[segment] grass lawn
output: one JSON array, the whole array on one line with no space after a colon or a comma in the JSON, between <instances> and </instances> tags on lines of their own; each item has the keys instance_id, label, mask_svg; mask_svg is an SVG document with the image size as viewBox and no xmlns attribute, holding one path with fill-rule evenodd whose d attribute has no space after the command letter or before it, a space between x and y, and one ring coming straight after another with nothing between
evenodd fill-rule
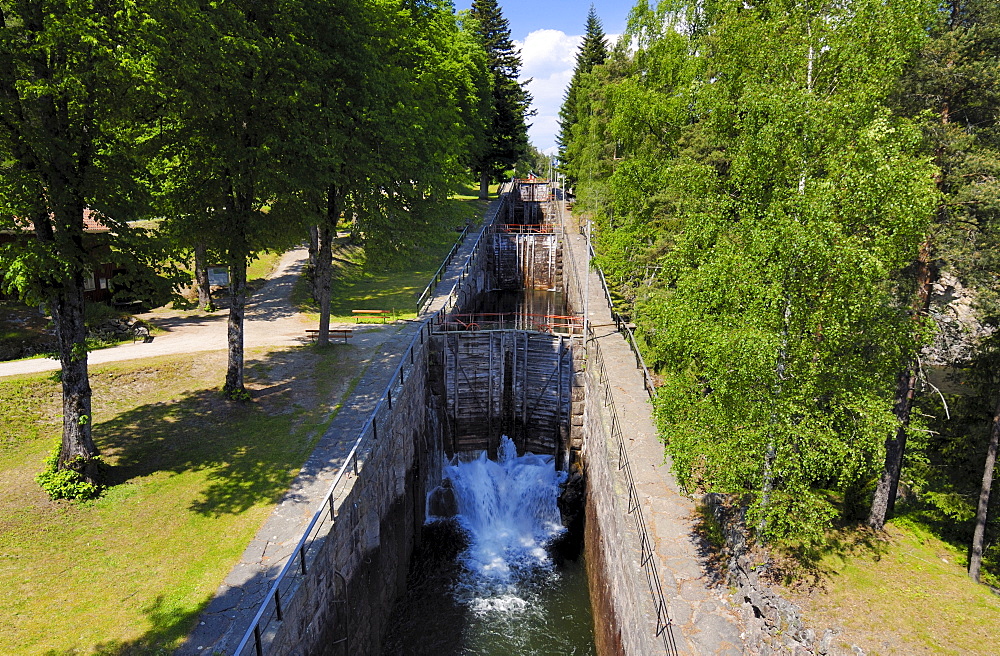
<instances>
[{"instance_id":1,"label":"grass lawn","mask_svg":"<svg viewBox=\"0 0 1000 656\"><path fill-rule=\"evenodd\" d=\"M972 584L966 573L964 554L917 525L904 521L887 525L887 541L877 540L866 549L848 549L823 557L819 569L824 572L819 587L788 594L804 608L803 619L819 633L827 627L841 630L833 644L838 653L850 653L850 646L855 643L871 656L914 654L994 655L1000 652L1000 598L985 586Z\"/></svg>"},{"instance_id":2,"label":"grass lawn","mask_svg":"<svg viewBox=\"0 0 1000 656\"><path fill-rule=\"evenodd\" d=\"M38 352L45 351L55 343L55 339L49 330L49 319L39 314L38 310L11 300L1 300L0 305L0 360L14 359L28 355L31 350Z\"/></svg>"},{"instance_id":3,"label":"grass lawn","mask_svg":"<svg viewBox=\"0 0 1000 656\"><path fill-rule=\"evenodd\" d=\"M96 501L86 503L52 502L32 480L59 434L59 388L49 375L0 378L0 490L0 575L6 583L0 607L0 654L165 654L178 644L289 484L332 416L337 404L363 368L363 353L351 346L337 345L321 351L311 348L259 351L248 356L248 385L255 399L250 405L228 403L216 392L226 365L224 352L166 357L94 367L90 376L94 394L95 438L108 463L109 489Z\"/></svg>"},{"instance_id":4,"label":"grass lawn","mask_svg":"<svg viewBox=\"0 0 1000 656\"><path fill-rule=\"evenodd\" d=\"M476 199L476 192L471 189L463 189L445 204L438 213L440 220L437 228L425 233L426 242L413 250L412 255L397 265L384 270L367 262L364 248L350 242L348 237L341 237L335 247L334 256L331 307L331 322L354 322L353 309L377 309L394 311L396 318L411 319L416 316L416 300L440 266L460 234L453 228L470 220L482 219L487 203ZM301 277L292 296L293 304L302 311L318 316L318 308L312 298L307 279Z\"/></svg>"}]
</instances>

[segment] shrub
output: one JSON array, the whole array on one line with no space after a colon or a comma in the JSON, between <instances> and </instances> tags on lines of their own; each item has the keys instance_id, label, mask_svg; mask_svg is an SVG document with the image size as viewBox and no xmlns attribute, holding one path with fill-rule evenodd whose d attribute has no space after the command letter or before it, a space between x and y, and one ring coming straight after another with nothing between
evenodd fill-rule
<instances>
[{"instance_id":1,"label":"shrub","mask_svg":"<svg viewBox=\"0 0 1000 656\"><path fill-rule=\"evenodd\" d=\"M93 499L101 493L101 487L85 480L81 472L89 462L102 462L100 455L89 459L79 456L70 461L66 469L59 469L58 465L61 443L57 442L55 446L45 461L45 469L36 476L35 480L49 495L54 500L61 499L84 500Z\"/></svg>"}]
</instances>

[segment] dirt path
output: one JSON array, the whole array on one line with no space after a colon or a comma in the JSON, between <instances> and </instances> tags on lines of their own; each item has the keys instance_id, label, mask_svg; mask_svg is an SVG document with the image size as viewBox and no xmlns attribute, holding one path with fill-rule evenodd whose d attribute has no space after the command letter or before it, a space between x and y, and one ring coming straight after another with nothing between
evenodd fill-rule
<instances>
[{"instance_id":1,"label":"dirt path","mask_svg":"<svg viewBox=\"0 0 1000 656\"><path fill-rule=\"evenodd\" d=\"M314 322L291 305L290 298L293 287L307 260L308 254L306 248L298 248L284 254L266 284L249 301L245 321L245 348L265 346L294 346L309 342L305 330L314 326ZM163 309L136 316L152 323L165 332L157 335L150 343L128 343L91 352L87 358L90 365L165 355L220 350L227 348L227 312L223 310L212 313L196 310L190 311ZM0 377L56 370L60 367L58 360L39 358L0 363ZM375 333L382 327L351 326L360 329L355 337L355 343L372 341Z\"/></svg>"}]
</instances>

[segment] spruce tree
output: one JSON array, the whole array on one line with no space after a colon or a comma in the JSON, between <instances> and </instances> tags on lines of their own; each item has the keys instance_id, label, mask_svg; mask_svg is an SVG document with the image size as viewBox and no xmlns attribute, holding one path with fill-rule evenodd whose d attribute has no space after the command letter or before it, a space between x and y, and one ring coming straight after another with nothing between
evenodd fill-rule
<instances>
[{"instance_id":1,"label":"spruce tree","mask_svg":"<svg viewBox=\"0 0 1000 656\"><path fill-rule=\"evenodd\" d=\"M607 60L608 54L605 34L601 22L592 3L589 10L586 22L584 39L577 53L575 68L559 114L559 123L560 131L557 137L559 148L559 156L563 172L568 174L571 181L576 178L572 173L572 165L568 162L574 158L574 129L585 117L590 103L580 102L588 76L596 66L603 64Z\"/></svg>"},{"instance_id":2,"label":"spruce tree","mask_svg":"<svg viewBox=\"0 0 1000 656\"><path fill-rule=\"evenodd\" d=\"M508 21L504 18L496 0L473 0L470 13L477 23L476 31L487 53L489 66L493 79L493 119L489 137L484 151L477 157L473 167L480 179L480 198L486 198L490 181L499 181L504 171L513 167L526 152L528 144L526 119L529 114L531 98L525 87L529 81L519 82L518 77L522 63L519 50L514 47Z\"/></svg>"}]
</instances>

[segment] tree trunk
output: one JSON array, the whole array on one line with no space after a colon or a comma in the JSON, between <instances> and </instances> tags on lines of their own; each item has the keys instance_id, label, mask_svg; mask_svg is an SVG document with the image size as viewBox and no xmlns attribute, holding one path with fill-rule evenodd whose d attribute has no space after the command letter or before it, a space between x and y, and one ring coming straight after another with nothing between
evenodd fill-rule
<instances>
[{"instance_id":1,"label":"tree trunk","mask_svg":"<svg viewBox=\"0 0 1000 656\"><path fill-rule=\"evenodd\" d=\"M316 299L320 307L320 321L318 331L317 344L321 346L329 344L332 261L332 243L341 211L341 198L340 191L335 187L331 187L328 191L327 198L326 219L324 223L319 229L319 246L316 265L314 283L317 294Z\"/></svg>"},{"instance_id":2,"label":"tree trunk","mask_svg":"<svg viewBox=\"0 0 1000 656\"><path fill-rule=\"evenodd\" d=\"M894 412L897 422L897 428L894 436L886 440L886 454L884 466L874 495L868 523L874 529L881 530L894 508L905 451L905 445L919 367L919 364L915 358L898 376L894 404ZM929 307L932 289L936 276L934 268L930 263L930 237L922 245L916 262L917 294L914 306L914 314L918 317L926 316Z\"/></svg>"},{"instance_id":3,"label":"tree trunk","mask_svg":"<svg viewBox=\"0 0 1000 656\"><path fill-rule=\"evenodd\" d=\"M204 242L200 242L194 246L194 258L195 278L198 295L198 303L200 307L211 312L214 308L212 302L210 285L207 268L207 250Z\"/></svg>"},{"instance_id":4,"label":"tree trunk","mask_svg":"<svg viewBox=\"0 0 1000 656\"><path fill-rule=\"evenodd\" d=\"M309 228L309 244L308 248L309 268L311 277L310 281L312 296L314 300L318 301L319 297L319 290L317 284L318 257L320 246L319 226L312 224Z\"/></svg>"},{"instance_id":5,"label":"tree trunk","mask_svg":"<svg viewBox=\"0 0 1000 656\"><path fill-rule=\"evenodd\" d=\"M332 252L331 231L329 227L325 225L319 229L320 240L314 284L316 291L316 299L320 308L317 345L325 347L329 342L332 262Z\"/></svg>"},{"instance_id":6,"label":"tree trunk","mask_svg":"<svg viewBox=\"0 0 1000 656\"><path fill-rule=\"evenodd\" d=\"M230 258L230 309L228 319L228 361L225 385L222 391L232 398L245 392L244 381L244 323L245 307L247 299L247 266L245 257Z\"/></svg>"},{"instance_id":7,"label":"tree trunk","mask_svg":"<svg viewBox=\"0 0 1000 656\"><path fill-rule=\"evenodd\" d=\"M52 301L52 314L59 346L63 403L63 423L62 440L58 464L59 469L72 469L79 472L87 482L98 483L97 463L92 460L99 452L92 438L91 388L89 382L84 315L83 276L78 272L72 280L68 281Z\"/></svg>"},{"instance_id":8,"label":"tree trunk","mask_svg":"<svg viewBox=\"0 0 1000 656\"><path fill-rule=\"evenodd\" d=\"M310 268L311 267L315 269L317 262L317 256L319 249L319 226L315 225L311 225L309 228L310 237L308 251Z\"/></svg>"},{"instance_id":9,"label":"tree trunk","mask_svg":"<svg viewBox=\"0 0 1000 656\"><path fill-rule=\"evenodd\" d=\"M62 386L63 426L58 468L76 470L89 483L99 484L97 464L93 459L99 452L92 438L92 393L89 383L86 337L83 268L79 265L70 278L57 287L49 289L48 300L58 343ZM83 202L74 202L66 209L56 209L56 216L73 217L64 223L74 253L83 253ZM34 232L38 240L51 246L54 250L55 234L47 210L33 221Z\"/></svg>"},{"instance_id":10,"label":"tree trunk","mask_svg":"<svg viewBox=\"0 0 1000 656\"><path fill-rule=\"evenodd\" d=\"M976 522L970 557L969 575L975 582L979 584L985 531L987 521L989 501L1000 436L1000 400L998 400L992 422L989 445L988 447L976 518Z\"/></svg>"},{"instance_id":11,"label":"tree trunk","mask_svg":"<svg viewBox=\"0 0 1000 656\"><path fill-rule=\"evenodd\" d=\"M489 197L489 177L487 172L483 172L480 178L480 182L479 199L483 200L487 200Z\"/></svg>"},{"instance_id":12,"label":"tree trunk","mask_svg":"<svg viewBox=\"0 0 1000 656\"><path fill-rule=\"evenodd\" d=\"M917 376L917 363L913 362L909 367L898 375L894 406L894 413L898 422L895 435L885 441L886 453L884 466L874 495L868 523L874 529L881 530L888 516L894 509L895 498L898 490L898 482L901 471L909 421Z\"/></svg>"}]
</instances>

